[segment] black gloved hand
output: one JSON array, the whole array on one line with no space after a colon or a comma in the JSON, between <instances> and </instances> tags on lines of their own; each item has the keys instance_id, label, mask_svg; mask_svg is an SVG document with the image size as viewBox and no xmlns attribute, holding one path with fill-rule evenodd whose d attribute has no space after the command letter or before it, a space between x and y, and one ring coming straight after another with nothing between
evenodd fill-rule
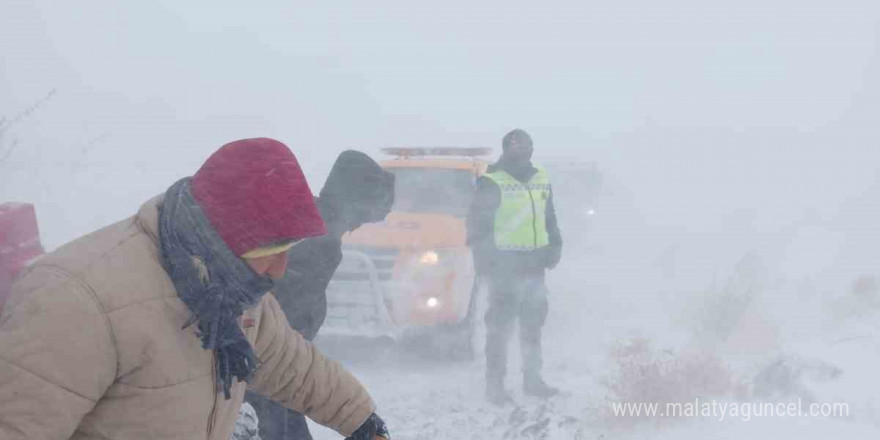
<instances>
[{"instance_id":1,"label":"black gloved hand","mask_svg":"<svg viewBox=\"0 0 880 440\"><path fill-rule=\"evenodd\" d=\"M374 440L377 436L386 439L391 439L390 435L384 422L379 416L374 413L351 435L345 439L348 440Z\"/></svg>"}]
</instances>

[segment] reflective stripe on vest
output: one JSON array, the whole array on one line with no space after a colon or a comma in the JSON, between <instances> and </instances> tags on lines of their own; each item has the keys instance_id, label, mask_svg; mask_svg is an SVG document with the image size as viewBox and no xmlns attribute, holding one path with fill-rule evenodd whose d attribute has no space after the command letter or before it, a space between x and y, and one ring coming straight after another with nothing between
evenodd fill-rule
<instances>
[{"instance_id":1,"label":"reflective stripe on vest","mask_svg":"<svg viewBox=\"0 0 880 440\"><path fill-rule=\"evenodd\" d=\"M498 186L501 192L501 202L495 214L494 230L496 247L501 250L514 250L525 251L532 250L549 245L549 238L546 228L546 206L550 191L550 184L547 174L543 168L538 167L538 172L526 183L521 183L506 172L501 170L490 173L483 174Z\"/></svg>"}]
</instances>

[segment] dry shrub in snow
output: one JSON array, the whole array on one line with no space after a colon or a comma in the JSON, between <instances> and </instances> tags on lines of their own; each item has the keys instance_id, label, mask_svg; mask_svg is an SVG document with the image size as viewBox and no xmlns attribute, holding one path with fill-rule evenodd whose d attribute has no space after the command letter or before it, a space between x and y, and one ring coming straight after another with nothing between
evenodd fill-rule
<instances>
[{"instance_id":1,"label":"dry shrub in snow","mask_svg":"<svg viewBox=\"0 0 880 440\"><path fill-rule=\"evenodd\" d=\"M880 280L876 277L868 275L863 275L854 281L847 293L833 302L830 308L834 317L841 320L852 317L861 317L873 315L880 311Z\"/></svg>"},{"instance_id":2,"label":"dry shrub in snow","mask_svg":"<svg viewBox=\"0 0 880 440\"><path fill-rule=\"evenodd\" d=\"M711 354L703 353L677 353L671 350L656 350L648 339L638 338L617 344L611 351L610 355L616 366L615 372L601 381L608 391L605 405L599 410L599 417L603 423L612 426L627 426L640 421L650 421L659 422L665 418L659 417L614 414L613 403L632 403L657 404L662 411L668 403L684 403L693 402L697 398L703 399L722 398L735 395L738 388L732 375L725 364Z\"/></svg>"}]
</instances>

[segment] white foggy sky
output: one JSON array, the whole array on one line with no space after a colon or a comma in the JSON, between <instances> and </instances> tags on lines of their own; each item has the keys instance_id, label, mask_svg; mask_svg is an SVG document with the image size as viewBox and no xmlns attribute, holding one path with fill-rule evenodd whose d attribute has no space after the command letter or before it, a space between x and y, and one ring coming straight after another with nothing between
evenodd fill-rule
<instances>
[{"instance_id":1,"label":"white foggy sky","mask_svg":"<svg viewBox=\"0 0 880 440\"><path fill-rule=\"evenodd\" d=\"M44 239L50 248L131 213L147 198L164 190L173 180L192 173L220 144L243 137L268 136L287 142L304 164L313 190L318 191L335 155L345 147L373 151L381 145L498 145L500 137L514 126L527 129L536 140L536 159L565 156L595 161L625 184L646 225L712 234L735 230L758 242L800 220L832 231L815 243L834 249L849 241L879 245L876 233L863 226L880 218L877 208L880 98L880 2L869 0L815 1L737 1L431 2L127 2L69 2L1 0L0 31L0 115L12 116L53 89L58 93L38 112L10 131L20 143L0 169L0 199L36 202Z\"/></svg>"}]
</instances>

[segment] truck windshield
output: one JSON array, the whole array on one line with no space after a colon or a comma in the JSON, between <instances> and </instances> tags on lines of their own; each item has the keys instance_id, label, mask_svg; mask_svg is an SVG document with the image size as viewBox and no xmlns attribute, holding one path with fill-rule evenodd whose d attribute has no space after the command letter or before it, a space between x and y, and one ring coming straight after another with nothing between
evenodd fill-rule
<instances>
[{"instance_id":1,"label":"truck windshield","mask_svg":"<svg viewBox=\"0 0 880 440\"><path fill-rule=\"evenodd\" d=\"M432 168L388 168L387 170L395 174L395 199L393 211L416 213L439 213L462 217L466 217L475 187L475 176L468 170Z\"/></svg>"}]
</instances>

